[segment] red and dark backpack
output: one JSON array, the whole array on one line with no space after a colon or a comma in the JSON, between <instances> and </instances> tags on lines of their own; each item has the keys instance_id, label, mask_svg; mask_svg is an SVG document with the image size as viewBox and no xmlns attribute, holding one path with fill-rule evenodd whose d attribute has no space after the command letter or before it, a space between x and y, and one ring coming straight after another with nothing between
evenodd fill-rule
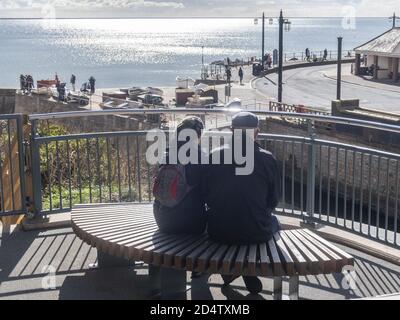
<instances>
[{"instance_id":1,"label":"red and dark backpack","mask_svg":"<svg viewBox=\"0 0 400 320\"><path fill-rule=\"evenodd\" d=\"M180 164L170 165L172 164L167 164L159 167L158 171L154 180L153 189L153 194L156 200L162 205L169 208L173 208L182 202L187 195L192 189L187 182L185 170L185 166Z\"/></svg>"}]
</instances>

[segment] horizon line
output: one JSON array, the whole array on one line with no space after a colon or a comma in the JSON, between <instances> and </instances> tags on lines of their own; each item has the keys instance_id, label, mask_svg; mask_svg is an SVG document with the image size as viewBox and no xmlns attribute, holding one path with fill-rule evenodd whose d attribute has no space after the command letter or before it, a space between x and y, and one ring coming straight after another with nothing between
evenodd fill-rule
<instances>
[{"instance_id":1,"label":"horizon line","mask_svg":"<svg viewBox=\"0 0 400 320\"><path fill-rule=\"evenodd\" d=\"M0 20L111 20L116 19L114 20L147 19L163 19L167 20L174 19L262 19L262 16L258 17L259 16L217 16L203 16L171 17L156 17L158 16L150 17L138 17L132 16L134 17L64 17L54 18L32 17L0 17ZM286 16L287 18L298 19L323 19L344 18L339 16L313 16L309 17L301 16ZM381 16L357 16L356 18L370 18L372 19L385 18L389 19L389 17ZM266 19L273 18L277 18L280 16L265 16Z\"/></svg>"}]
</instances>

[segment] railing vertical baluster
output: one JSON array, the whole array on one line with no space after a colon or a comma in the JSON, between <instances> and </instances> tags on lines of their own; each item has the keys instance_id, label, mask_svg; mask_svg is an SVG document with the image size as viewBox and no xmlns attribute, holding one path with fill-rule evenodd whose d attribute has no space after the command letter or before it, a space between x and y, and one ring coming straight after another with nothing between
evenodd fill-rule
<instances>
[{"instance_id":1,"label":"railing vertical baluster","mask_svg":"<svg viewBox=\"0 0 400 320\"><path fill-rule=\"evenodd\" d=\"M331 187L331 148L332 147L328 146L328 161L327 168L328 172L327 191L327 221L329 224L330 220L330 211Z\"/></svg>"},{"instance_id":2,"label":"railing vertical baluster","mask_svg":"<svg viewBox=\"0 0 400 320\"><path fill-rule=\"evenodd\" d=\"M50 168L49 157L49 151L48 142L45 143L46 161L46 166L49 178L48 184L49 200L49 209L51 213L53 210L53 204L52 199L53 201L52 188L52 173Z\"/></svg>"},{"instance_id":3,"label":"railing vertical baluster","mask_svg":"<svg viewBox=\"0 0 400 320\"><path fill-rule=\"evenodd\" d=\"M129 136L126 137L127 151L127 157L128 175L128 183L129 201L132 202L133 200L132 193L131 176L131 166L130 151Z\"/></svg>"},{"instance_id":4,"label":"railing vertical baluster","mask_svg":"<svg viewBox=\"0 0 400 320\"><path fill-rule=\"evenodd\" d=\"M14 185L15 181L14 180L14 172L12 154L13 150L11 140L11 121L12 120L8 119L7 124L8 140L7 138L8 144L8 148L9 166L10 182L11 190L12 206L12 210L10 211L15 211L16 209L15 202Z\"/></svg>"},{"instance_id":5,"label":"railing vertical baluster","mask_svg":"<svg viewBox=\"0 0 400 320\"><path fill-rule=\"evenodd\" d=\"M148 199L150 203L152 200L152 191L151 182L150 169L150 165L146 160L147 171L148 187ZM146 150L147 150L149 146L149 142L147 140L146 142Z\"/></svg>"},{"instance_id":6,"label":"railing vertical baluster","mask_svg":"<svg viewBox=\"0 0 400 320\"><path fill-rule=\"evenodd\" d=\"M361 167L360 172L361 170L360 177L360 205L359 216L360 232L363 233L363 210L364 206L363 201L364 200L363 197L364 193L363 189L364 173L364 153L361 153Z\"/></svg>"},{"instance_id":7,"label":"railing vertical baluster","mask_svg":"<svg viewBox=\"0 0 400 320\"><path fill-rule=\"evenodd\" d=\"M31 124L31 147L32 169L32 180L33 184L32 188L33 192L34 210L35 215L39 215L42 210L41 176L40 161L40 144L36 141L37 135L37 123L34 119Z\"/></svg>"},{"instance_id":8,"label":"railing vertical baluster","mask_svg":"<svg viewBox=\"0 0 400 320\"><path fill-rule=\"evenodd\" d=\"M110 140L107 136L106 143L107 161L108 180L109 202L113 201L112 200L112 181L111 172L112 168L111 168L110 149Z\"/></svg>"},{"instance_id":9,"label":"railing vertical baluster","mask_svg":"<svg viewBox=\"0 0 400 320\"><path fill-rule=\"evenodd\" d=\"M89 139L86 139L86 145L87 161L87 165L89 184L89 195L90 203L93 203L92 196L92 180L91 171L90 154L90 143Z\"/></svg>"},{"instance_id":10,"label":"railing vertical baluster","mask_svg":"<svg viewBox=\"0 0 400 320\"><path fill-rule=\"evenodd\" d=\"M378 156L378 164L377 183L377 201L376 220L376 238L379 239L380 239L379 235L380 229L380 204L381 196L380 192L381 176L381 161L382 161L380 156Z\"/></svg>"},{"instance_id":11,"label":"railing vertical baluster","mask_svg":"<svg viewBox=\"0 0 400 320\"><path fill-rule=\"evenodd\" d=\"M372 154L370 154L369 157L369 166L368 185L369 191L368 210L368 235L371 236L371 224L372 198L372 184L371 186L372 176Z\"/></svg>"},{"instance_id":12,"label":"railing vertical baluster","mask_svg":"<svg viewBox=\"0 0 400 320\"><path fill-rule=\"evenodd\" d=\"M319 177L320 175L319 184L319 218L321 221L322 213L322 197L323 179L322 180L323 173L322 171L323 165L322 159L323 155L323 149L321 144L319 147Z\"/></svg>"},{"instance_id":13,"label":"railing vertical baluster","mask_svg":"<svg viewBox=\"0 0 400 320\"><path fill-rule=\"evenodd\" d=\"M308 153L307 184L307 213L308 219L314 219L315 207L315 190L316 182L315 184L316 174L316 150L315 141L316 135L315 128L315 124L313 121L307 120L308 128L308 132L310 139L310 143L308 146Z\"/></svg>"},{"instance_id":14,"label":"railing vertical baluster","mask_svg":"<svg viewBox=\"0 0 400 320\"><path fill-rule=\"evenodd\" d=\"M4 206L4 201L3 178L2 158L1 145L0 146L0 207L0 213L4 212L5 211Z\"/></svg>"},{"instance_id":15,"label":"railing vertical baluster","mask_svg":"<svg viewBox=\"0 0 400 320\"><path fill-rule=\"evenodd\" d=\"M295 143L296 142L292 141L292 166L291 185L291 204L292 214L294 213L295 203Z\"/></svg>"},{"instance_id":16,"label":"railing vertical baluster","mask_svg":"<svg viewBox=\"0 0 400 320\"><path fill-rule=\"evenodd\" d=\"M356 159L357 155L355 151L353 151L353 166L352 171L353 169L352 180L352 210L351 217L352 215L351 224L351 228L354 232L355 224L355 203L356 191L355 184L356 166Z\"/></svg>"},{"instance_id":17,"label":"railing vertical baluster","mask_svg":"<svg viewBox=\"0 0 400 320\"><path fill-rule=\"evenodd\" d=\"M24 157L25 153L24 146L24 142L23 125L22 116L18 116L16 120L17 122L17 132L18 148L19 168L20 186L21 206L21 210L24 212L28 211L27 210L26 188L25 165L25 159Z\"/></svg>"},{"instance_id":18,"label":"railing vertical baluster","mask_svg":"<svg viewBox=\"0 0 400 320\"><path fill-rule=\"evenodd\" d=\"M344 149L345 154L344 157L344 164L345 168L344 175L344 200L343 198L344 208L343 216L344 218L344 227L347 228L347 186L348 164L347 166L348 158L348 148Z\"/></svg>"},{"instance_id":19,"label":"railing vertical baluster","mask_svg":"<svg viewBox=\"0 0 400 320\"><path fill-rule=\"evenodd\" d=\"M396 246L397 242L398 226L398 217L399 211L398 213L398 208L399 202L398 204L399 194L399 160L396 160L396 173L395 177L396 181L395 194L395 204L394 223L394 243Z\"/></svg>"},{"instance_id":20,"label":"railing vertical baluster","mask_svg":"<svg viewBox=\"0 0 400 320\"><path fill-rule=\"evenodd\" d=\"M62 184L61 171L60 159L59 152L59 143L60 142L56 141L56 165L58 185L59 201L59 209L63 210L62 188Z\"/></svg>"},{"instance_id":21,"label":"railing vertical baluster","mask_svg":"<svg viewBox=\"0 0 400 320\"><path fill-rule=\"evenodd\" d=\"M340 151L339 147L336 147L336 181L335 200L335 222L336 226L338 224L338 220L339 194L339 151Z\"/></svg>"},{"instance_id":22,"label":"railing vertical baluster","mask_svg":"<svg viewBox=\"0 0 400 320\"><path fill-rule=\"evenodd\" d=\"M71 173L71 166L70 151L69 140L66 140L66 146L67 158L68 166L67 164L68 170L68 180L69 198L69 208L72 208L73 203L72 194L72 190Z\"/></svg>"},{"instance_id":23,"label":"railing vertical baluster","mask_svg":"<svg viewBox=\"0 0 400 320\"><path fill-rule=\"evenodd\" d=\"M81 163L80 150L79 139L76 140L77 164L77 182L79 191L79 195L80 203L82 204L82 189L81 170Z\"/></svg>"},{"instance_id":24,"label":"railing vertical baluster","mask_svg":"<svg viewBox=\"0 0 400 320\"><path fill-rule=\"evenodd\" d=\"M385 222L385 240L387 243L388 239L388 229L389 211L389 206L390 188L390 181L389 177L390 169L390 160L391 159L387 158L387 166L386 185L386 189L387 187L386 194L386 203Z\"/></svg>"},{"instance_id":25,"label":"railing vertical baluster","mask_svg":"<svg viewBox=\"0 0 400 320\"><path fill-rule=\"evenodd\" d=\"M136 148L137 166L137 174L138 180L139 202L142 202L142 198L141 181L141 177L140 162L141 164L140 157L140 149L139 138L137 135L136 140Z\"/></svg>"},{"instance_id":26,"label":"railing vertical baluster","mask_svg":"<svg viewBox=\"0 0 400 320\"><path fill-rule=\"evenodd\" d=\"M300 158L301 168L301 172L300 195L300 202L301 214L303 217L304 213L304 147L305 143L303 141L301 144L301 152Z\"/></svg>"},{"instance_id":27,"label":"railing vertical baluster","mask_svg":"<svg viewBox=\"0 0 400 320\"><path fill-rule=\"evenodd\" d=\"M117 171L118 183L118 187L119 201L120 203L122 198L121 181L121 167L120 150L119 142L119 138L117 135L116 139L117 157Z\"/></svg>"},{"instance_id":28,"label":"railing vertical baluster","mask_svg":"<svg viewBox=\"0 0 400 320\"><path fill-rule=\"evenodd\" d=\"M286 211L286 145L284 141L282 141L283 154L282 161L282 191L283 209L284 214Z\"/></svg>"},{"instance_id":29,"label":"railing vertical baluster","mask_svg":"<svg viewBox=\"0 0 400 320\"><path fill-rule=\"evenodd\" d=\"M99 190L99 203L102 203L102 185L101 170L101 166L100 161L101 163L100 149L99 142L99 138L97 138L96 141L96 155L97 173L97 177L98 181L97 182Z\"/></svg>"}]
</instances>

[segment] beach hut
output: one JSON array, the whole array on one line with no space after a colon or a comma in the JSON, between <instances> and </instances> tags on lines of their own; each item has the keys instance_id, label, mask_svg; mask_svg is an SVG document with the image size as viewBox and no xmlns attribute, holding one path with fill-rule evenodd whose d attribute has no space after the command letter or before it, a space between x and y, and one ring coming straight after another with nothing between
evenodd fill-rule
<instances>
[{"instance_id":1,"label":"beach hut","mask_svg":"<svg viewBox=\"0 0 400 320\"><path fill-rule=\"evenodd\" d=\"M354 70L354 75L360 75L364 74L365 70L371 70L374 79L391 79L394 81L398 81L400 77L400 28L393 28L383 34L360 46L355 48L356 56L356 60Z\"/></svg>"}]
</instances>

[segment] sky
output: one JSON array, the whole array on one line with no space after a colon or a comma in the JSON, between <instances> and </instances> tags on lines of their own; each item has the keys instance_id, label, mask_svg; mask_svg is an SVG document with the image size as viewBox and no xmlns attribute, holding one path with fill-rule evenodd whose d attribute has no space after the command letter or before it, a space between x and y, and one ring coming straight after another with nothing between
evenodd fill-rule
<instances>
[{"instance_id":1,"label":"sky","mask_svg":"<svg viewBox=\"0 0 400 320\"><path fill-rule=\"evenodd\" d=\"M396 8L400 11L399 0L386 0L382 1L372 0L0 0L0 18L24 18L28 17L37 18L62 18L69 17L73 18L94 17L210 17L258 17L264 10L267 16L277 16L282 7L286 16L293 17L341 17L345 16L368 17L376 17L392 15Z\"/></svg>"}]
</instances>

